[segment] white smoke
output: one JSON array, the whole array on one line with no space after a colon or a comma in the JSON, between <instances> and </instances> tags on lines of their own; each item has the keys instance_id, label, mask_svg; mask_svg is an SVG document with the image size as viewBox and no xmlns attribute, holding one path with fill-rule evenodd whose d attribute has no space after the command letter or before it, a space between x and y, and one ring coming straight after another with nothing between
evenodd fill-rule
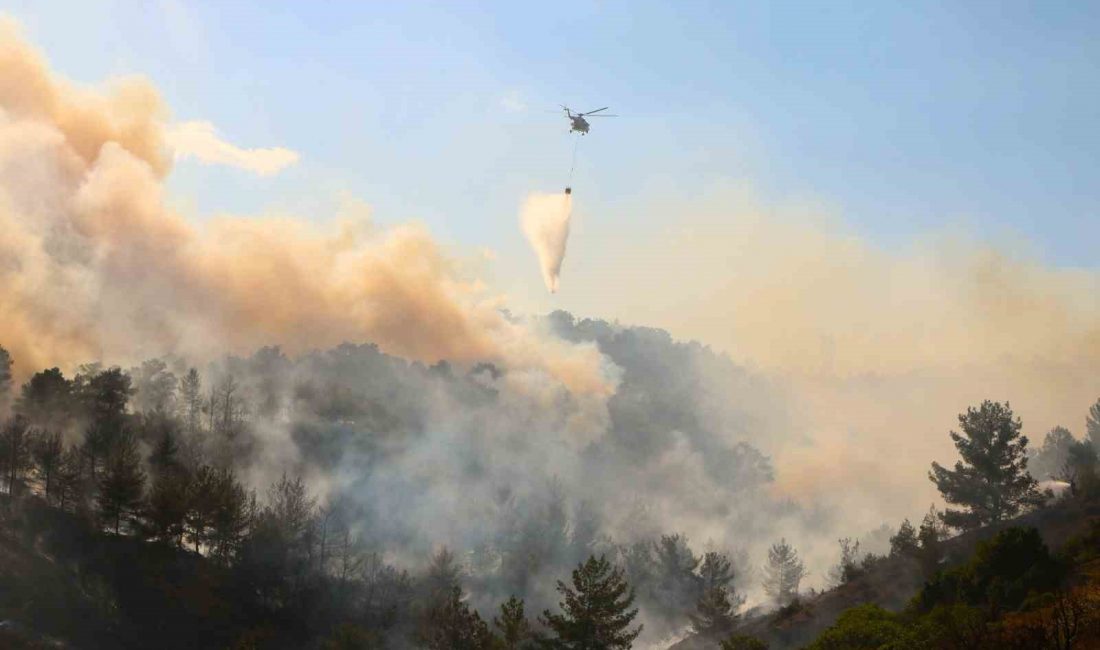
<instances>
[{"instance_id":1,"label":"white smoke","mask_svg":"<svg viewBox=\"0 0 1100 650\"><path fill-rule=\"evenodd\" d=\"M564 259L569 232L571 213L571 196L567 194L532 193L527 197L522 208L520 217L522 229L538 258L540 267L547 289L552 293L556 293L559 287L561 267Z\"/></svg>"}]
</instances>

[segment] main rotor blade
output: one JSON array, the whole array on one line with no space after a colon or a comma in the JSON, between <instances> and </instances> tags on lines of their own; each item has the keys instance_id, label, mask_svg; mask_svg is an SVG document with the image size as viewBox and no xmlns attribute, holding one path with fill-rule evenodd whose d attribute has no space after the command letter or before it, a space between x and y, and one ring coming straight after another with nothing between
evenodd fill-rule
<instances>
[{"instance_id":1,"label":"main rotor blade","mask_svg":"<svg viewBox=\"0 0 1100 650\"><path fill-rule=\"evenodd\" d=\"M614 114L603 114L599 115L587 115L587 117L617 117L620 115Z\"/></svg>"},{"instance_id":2,"label":"main rotor blade","mask_svg":"<svg viewBox=\"0 0 1100 650\"><path fill-rule=\"evenodd\" d=\"M600 112L601 111L606 110L610 107L605 107L597 109L584 113L579 114L581 115L589 115Z\"/></svg>"}]
</instances>

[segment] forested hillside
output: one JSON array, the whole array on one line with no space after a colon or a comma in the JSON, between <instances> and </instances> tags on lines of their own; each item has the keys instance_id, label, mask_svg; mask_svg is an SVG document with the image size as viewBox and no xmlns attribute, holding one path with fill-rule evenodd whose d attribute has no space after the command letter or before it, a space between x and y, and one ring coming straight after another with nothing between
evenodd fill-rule
<instances>
[{"instance_id":1,"label":"forested hillside","mask_svg":"<svg viewBox=\"0 0 1100 650\"><path fill-rule=\"evenodd\" d=\"M665 647L755 647L870 648L902 643L956 647L931 634L960 624L984 631L977 648L1048 634L1052 616L1079 612L1077 646L1093 635L1097 609L1094 584L1098 484L1094 443L1100 431L1100 405L1090 411L1088 439L1057 427L1033 450L1009 405L989 401L966 411L951 436L960 453L959 463L932 463L929 475L949 505L880 531L890 549L867 551L881 540L841 538L825 591L805 588L809 571L798 550L821 540L772 537L784 520L813 529L815 513L767 495L773 467L752 442L773 426L762 403L783 398L780 390L700 345L677 343L661 330L630 328L555 313L540 323L565 340L597 347L618 369L618 386L608 402L604 435L576 439L592 426L568 392L538 396L514 391L509 371L484 362L461 371L444 362L429 367L386 355L374 346L345 346L292 359L271 347L246 358L226 358L199 369L178 358L154 359L128 369L90 363L69 376L56 368L38 370L16 385L4 353L5 420L0 438L3 501L0 612L9 642L86 647L141 647L316 648ZM695 539L675 526L713 519L731 531L724 543ZM699 463L672 466L673 475L654 481L686 447ZM1041 485L1028 466L1051 472Z\"/></svg>"}]
</instances>

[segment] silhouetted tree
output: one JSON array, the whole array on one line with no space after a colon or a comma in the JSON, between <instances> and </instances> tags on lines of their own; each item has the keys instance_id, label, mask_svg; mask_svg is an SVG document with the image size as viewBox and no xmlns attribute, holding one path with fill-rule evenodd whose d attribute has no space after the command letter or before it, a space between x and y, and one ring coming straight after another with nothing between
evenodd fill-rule
<instances>
[{"instance_id":1,"label":"silhouetted tree","mask_svg":"<svg viewBox=\"0 0 1100 650\"><path fill-rule=\"evenodd\" d=\"M363 557L357 576L362 586L360 606L364 622L375 629L389 629L410 610L414 594L414 586L407 572L384 562L379 553L369 553Z\"/></svg>"},{"instance_id":2,"label":"silhouetted tree","mask_svg":"<svg viewBox=\"0 0 1100 650\"><path fill-rule=\"evenodd\" d=\"M8 494L16 494L23 484L23 480L26 473L33 465L32 456L32 433L26 418L20 415L15 415L7 420L0 430L0 468L3 472L3 481Z\"/></svg>"},{"instance_id":3,"label":"silhouetted tree","mask_svg":"<svg viewBox=\"0 0 1100 650\"><path fill-rule=\"evenodd\" d=\"M969 529L993 523L1015 515L1023 508L1041 504L1043 499L1036 486L1036 481L1027 471L1027 437L1020 434L1021 423L1008 406L986 400L979 408L969 408L959 419L962 435L951 430L950 435L962 459L956 463L954 470L947 469L934 462L929 477L936 485L947 503L962 506L961 510L948 509L942 515L944 523L954 528Z\"/></svg>"},{"instance_id":4,"label":"silhouetted tree","mask_svg":"<svg viewBox=\"0 0 1100 650\"><path fill-rule=\"evenodd\" d=\"M916 530L907 518L902 523L895 535L891 536L890 541L890 555L915 558L919 549L919 543Z\"/></svg>"},{"instance_id":5,"label":"silhouetted tree","mask_svg":"<svg viewBox=\"0 0 1100 650\"><path fill-rule=\"evenodd\" d=\"M654 583L656 570L653 555L654 545L649 541L640 540L631 544L620 547L618 551L624 574L630 584L635 588L641 599L645 601L650 599L650 591Z\"/></svg>"},{"instance_id":6,"label":"silhouetted tree","mask_svg":"<svg viewBox=\"0 0 1100 650\"><path fill-rule=\"evenodd\" d=\"M861 572L859 552L860 548L860 541L849 538L840 538L838 542L841 552L839 563L830 570L830 578L837 584L844 584L858 577Z\"/></svg>"},{"instance_id":7,"label":"silhouetted tree","mask_svg":"<svg viewBox=\"0 0 1100 650\"><path fill-rule=\"evenodd\" d=\"M1100 455L1100 398L1089 409L1086 419L1086 438L1096 452Z\"/></svg>"},{"instance_id":8,"label":"silhouetted tree","mask_svg":"<svg viewBox=\"0 0 1100 650\"><path fill-rule=\"evenodd\" d=\"M421 591L423 600L429 608L435 603L449 597L453 590L460 585L462 573L453 553L446 547L441 547L432 557L423 579Z\"/></svg>"},{"instance_id":9,"label":"silhouetted tree","mask_svg":"<svg viewBox=\"0 0 1100 650\"><path fill-rule=\"evenodd\" d=\"M100 479L97 500L101 517L112 526L116 535L120 533L122 523L126 518L136 516L142 501L146 476L141 467L141 462L133 436L125 431L115 443L109 453Z\"/></svg>"},{"instance_id":10,"label":"silhouetted tree","mask_svg":"<svg viewBox=\"0 0 1100 650\"><path fill-rule=\"evenodd\" d=\"M85 434L84 449L88 458L93 480L98 480L97 470L125 435L127 403L133 392L129 376L116 367L101 371L98 366L90 366L77 376L74 386L89 420Z\"/></svg>"},{"instance_id":11,"label":"silhouetted tree","mask_svg":"<svg viewBox=\"0 0 1100 650\"><path fill-rule=\"evenodd\" d=\"M493 624L498 632L502 648L506 650L519 650L531 647L535 636L530 624L525 615L524 608L524 601L512 595L507 601L501 604L501 612L499 617L493 619Z\"/></svg>"},{"instance_id":12,"label":"silhouetted tree","mask_svg":"<svg viewBox=\"0 0 1100 650\"><path fill-rule=\"evenodd\" d=\"M565 599L559 603L563 614L553 614L547 609L539 619L555 636L547 641L547 647L574 650L605 650L629 648L642 630L642 626L631 629L631 624L639 610L630 608L634 601L634 592L626 582L620 569L611 565L604 557L592 556L572 572L572 587L559 580L556 588Z\"/></svg>"},{"instance_id":13,"label":"silhouetted tree","mask_svg":"<svg viewBox=\"0 0 1100 650\"><path fill-rule=\"evenodd\" d=\"M726 554L712 551L704 554L699 570L699 576L702 583L702 587L707 589L715 587L729 587L735 578L731 560Z\"/></svg>"},{"instance_id":14,"label":"silhouetted tree","mask_svg":"<svg viewBox=\"0 0 1100 650\"><path fill-rule=\"evenodd\" d=\"M13 361L8 351L2 346L0 346L0 417L5 416L10 402L12 389L12 371Z\"/></svg>"},{"instance_id":15,"label":"silhouetted tree","mask_svg":"<svg viewBox=\"0 0 1100 650\"><path fill-rule=\"evenodd\" d=\"M182 470L159 471L154 476L147 514L150 535L154 538L166 542L181 544L190 507L189 499L193 494L190 485L190 476ZM205 532L205 523L202 528Z\"/></svg>"},{"instance_id":16,"label":"silhouetted tree","mask_svg":"<svg viewBox=\"0 0 1100 650\"><path fill-rule=\"evenodd\" d=\"M724 587L713 587L705 589L702 595L696 603L696 612L689 614L693 632L699 636L717 641L729 635L736 626L737 618L736 610L739 605L732 602L728 590Z\"/></svg>"},{"instance_id":17,"label":"silhouetted tree","mask_svg":"<svg viewBox=\"0 0 1100 650\"><path fill-rule=\"evenodd\" d=\"M1034 453L1028 462L1029 473L1038 480L1043 480L1056 477L1068 459L1071 449L1078 443L1070 431L1063 427L1056 426L1044 436L1043 444Z\"/></svg>"},{"instance_id":18,"label":"silhouetted tree","mask_svg":"<svg viewBox=\"0 0 1100 650\"><path fill-rule=\"evenodd\" d=\"M23 385L20 396L16 404L16 411L26 416L33 426L53 431L61 431L66 430L77 409L74 399L72 382L65 378L57 367L35 373L28 382Z\"/></svg>"},{"instance_id":19,"label":"silhouetted tree","mask_svg":"<svg viewBox=\"0 0 1100 650\"><path fill-rule=\"evenodd\" d=\"M268 511L282 531L283 536L294 547L295 551L303 555L309 551L305 547L310 525L316 508L316 500L309 495L306 485L300 476L290 478L284 473L280 480L271 485L268 491Z\"/></svg>"},{"instance_id":20,"label":"silhouetted tree","mask_svg":"<svg viewBox=\"0 0 1100 650\"><path fill-rule=\"evenodd\" d=\"M86 367L87 373L79 375L75 388L93 420L118 428L122 426L130 397L134 394L131 378L118 367L114 367L102 370L97 366Z\"/></svg>"},{"instance_id":21,"label":"silhouetted tree","mask_svg":"<svg viewBox=\"0 0 1100 650\"><path fill-rule=\"evenodd\" d=\"M418 635L423 646L431 650L492 650L494 638L487 625L476 611L472 609L463 601L461 588L455 585L445 597L431 607L421 626Z\"/></svg>"},{"instance_id":22,"label":"silhouetted tree","mask_svg":"<svg viewBox=\"0 0 1100 650\"><path fill-rule=\"evenodd\" d=\"M1097 475L1098 456L1095 448L1087 441L1074 441L1069 447L1064 460L1061 465L1053 475L1055 479L1068 483L1071 496L1077 496L1083 488L1086 494L1092 494L1100 487Z\"/></svg>"},{"instance_id":23,"label":"silhouetted tree","mask_svg":"<svg viewBox=\"0 0 1100 650\"><path fill-rule=\"evenodd\" d=\"M56 495L59 509L65 510L71 506L73 510L80 511L89 495L85 489L86 485L84 473L85 465L84 453L78 447L71 447L64 452L57 471L56 484Z\"/></svg>"},{"instance_id":24,"label":"silhouetted tree","mask_svg":"<svg viewBox=\"0 0 1100 650\"><path fill-rule=\"evenodd\" d=\"M672 625L679 626L684 622L692 604L702 596L702 582L695 572L701 561L689 547L687 538L679 534L661 536L654 549L655 569L654 579L650 592L661 615Z\"/></svg>"},{"instance_id":25,"label":"silhouetted tree","mask_svg":"<svg viewBox=\"0 0 1100 650\"><path fill-rule=\"evenodd\" d=\"M202 409L201 381L198 372L195 368L190 368L187 373L180 381L179 393L180 397L179 406L187 434L193 436L199 431Z\"/></svg>"},{"instance_id":26,"label":"silhouetted tree","mask_svg":"<svg viewBox=\"0 0 1100 650\"><path fill-rule=\"evenodd\" d=\"M44 495L48 503L53 499L56 475L61 464L64 451L64 447L61 433L56 432L43 432L36 436L33 446L33 458L36 469L43 482Z\"/></svg>"},{"instance_id":27,"label":"silhouetted tree","mask_svg":"<svg viewBox=\"0 0 1100 650\"><path fill-rule=\"evenodd\" d=\"M709 552L704 555L699 571L702 593L696 603L696 611L689 616L694 632L698 635L716 641L729 635L735 627L738 617L737 611L745 603L745 598L734 593L731 586L734 578L732 565L725 553Z\"/></svg>"},{"instance_id":28,"label":"silhouetted tree","mask_svg":"<svg viewBox=\"0 0 1100 650\"><path fill-rule=\"evenodd\" d=\"M215 470L212 493L209 497L213 502L211 525L209 540L213 555L227 562L236 555L255 514L256 508L254 495L249 494L237 480L231 470Z\"/></svg>"},{"instance_id":29,"label":"silhouetted tree","mask_svg":"<svg viewBox=\"0 0 1100 650\"><path fill-rule=\"evenodd\" d=\"M139 412L147 414L168 415L174 410L175 402L175 395L178 382L176 376L168 370L166 363L160 359L152 359L143 362L141 366L130 370L130 375L133 382L134 407Z\"/></svg>"},{"instance_id":30,"label":"silhouetted tree","mask_svg":"<svg viewBox=\"0 0 1100 650\"><path fill-rule=\"evenodd\" d=\"M763 587L766 594L770 597L780 606L784 606L791 602L798 594L799 585L806 574L805 568L794 548L787 543L785 539L781 539L778 543L772 545L768 553L768 563L764 568L764 576Z\"/></svg>"},{"instance_id":31,"label":"silhouetted tree","mask_svg":"<svg viewBox=\"0 0 1100 650\"><path fill-rule=\"evenodd\" d=\"M939 569L944 556L943 543L947 536L947 531L942 520L942 516L933 505L922 520L917 535L919 545L918 558L923 575L928 578L934 575Z\"/></svg>"},{"instance_id":32,"label":"silhouetted tree","mask_svg":"<svg viewBox=\"0 0 1100 650\"><path fill-rule=\"evenodd\" d=\"M173 425L171 420L165 420L160 428L160 433L149 456L149 464L157 474L181 470L182 466L179 457L179 447Z\"/></svg>"},{"instance_id":33,"label":"silhouetted tree","mask_svg":"<svg viewBox=\"0 0 1100 650\"><path fill-rule=\"evenodd\" d=\"M215 387L212 405L215 417L213 431L217 434L229 439L235 438L240 431L240 424L243 420L244 414L244 403L240 395L240 384L232 374L226 374L220 383Z\"/></svg>"}]
</instances>

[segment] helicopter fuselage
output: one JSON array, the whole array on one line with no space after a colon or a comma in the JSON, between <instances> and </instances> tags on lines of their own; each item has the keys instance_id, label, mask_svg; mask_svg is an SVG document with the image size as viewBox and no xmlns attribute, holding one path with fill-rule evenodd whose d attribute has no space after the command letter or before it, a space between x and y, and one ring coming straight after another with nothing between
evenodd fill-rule
<instances>
[{"instance_id":1,"label":"helicopter fuselage","mask_svg":"<svg viewBox=\"0 0 1100 650\"><path fill-rule=\"evenodd\" d=\"M583 117L574 115L570 117L572 124L570 130L585 134L589 132L590 125Z\"/></svg>"}]
</instances>

